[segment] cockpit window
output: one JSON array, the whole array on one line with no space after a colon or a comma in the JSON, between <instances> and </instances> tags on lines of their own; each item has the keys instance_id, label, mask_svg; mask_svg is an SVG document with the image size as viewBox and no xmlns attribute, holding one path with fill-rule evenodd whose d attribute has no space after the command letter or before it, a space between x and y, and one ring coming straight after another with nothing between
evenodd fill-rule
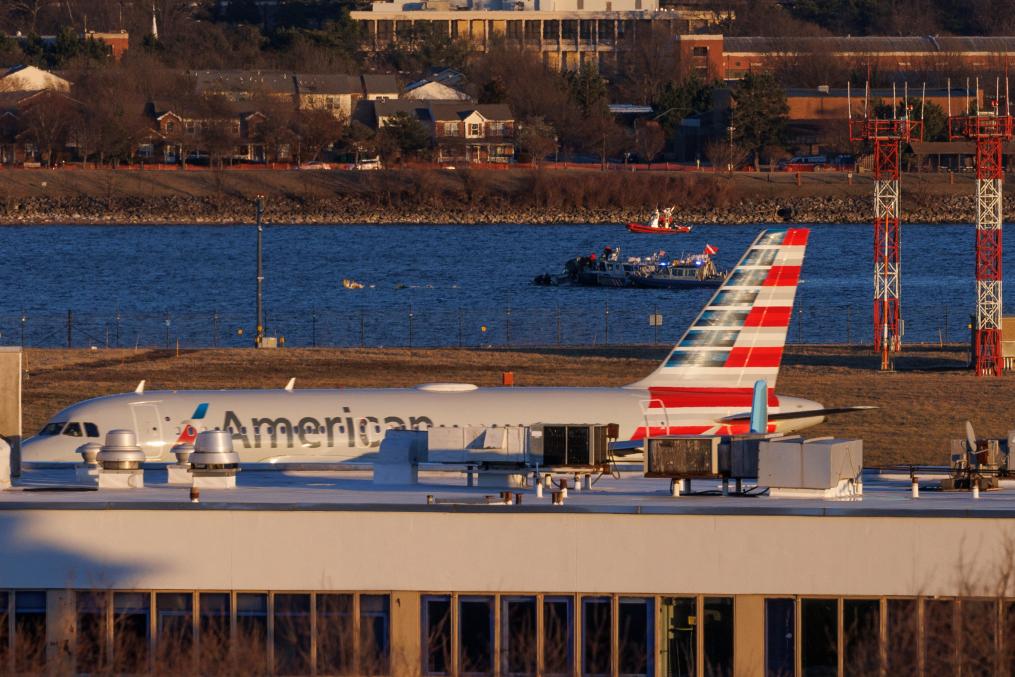
<instances>
[{"instance_id":1,"label":"cockpit window","mask_svg":"<svg viewBox=\"0 0 1015 677\"><path fill-rule=\"evenodd\" d=\"M82 425L78 422L69 422L63 432L63 434L68 436L81 437L83 436Z\"/></svg>"},{"instance_id":2,"label":"cockpit window","mask_svg":"<svg viewBox=\"0 0 1015 677\"><path fill-rule=\"evenodd\" d=\"M99 437L99 431L97 425L93 423L89 422L85 422L84 426L87 437Z\"/></svg>"},{"instance_id":3,"label":"cockpit window","mask_svg":"<svg viewBox=\"0 0 1015 677\"><path fill-rule=\"evenodd\" d=\"M58 435L63 428L66 422L51 422L46 424L39 434L40 436L51 435Z\"/></svg>"}]
</instances>

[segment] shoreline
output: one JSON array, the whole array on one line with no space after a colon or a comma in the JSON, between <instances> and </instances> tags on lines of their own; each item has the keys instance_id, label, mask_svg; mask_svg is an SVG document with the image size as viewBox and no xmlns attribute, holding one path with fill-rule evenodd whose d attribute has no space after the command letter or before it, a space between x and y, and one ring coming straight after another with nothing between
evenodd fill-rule
<instances>
[{"instance_id":1,"label":"shoreline","mask_svg":"<svg viewBox=\"0 0 1015 677\"><path fill-rule=\"evenodd\" d=\"M401 170L374 172L159 172L19 170L0 174L0 226L113 225L120 226L239 225L253 223L252 201L258 194L266 197L265 220L273 224L310 225L498 225L507 224L556 225L613 225L645 221L656 206L676 205L675 219L686 224L782 224L779 209L792 208L792 222L812 224L868 224L872 221L873 183L869 175L846 176L840 173L725 175L687 172L603 173L587 171ZM972 223L976 207L973 177L963 175L917 174L902 177L902 219L904 223L939 224ZM1005 199L1006 214L1015 209L1015 199Z\"/></svg>"}]
</instances>

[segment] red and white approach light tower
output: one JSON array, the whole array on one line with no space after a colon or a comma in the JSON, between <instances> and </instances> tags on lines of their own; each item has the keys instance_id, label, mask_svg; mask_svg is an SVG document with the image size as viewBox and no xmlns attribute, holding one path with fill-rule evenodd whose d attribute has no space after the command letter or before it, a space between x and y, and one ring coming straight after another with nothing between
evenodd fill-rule
<instances>
[{"instance_id":1,"label":"red and white approach light tower","mask_svg":"<svg viewBox=\"0 0 1015 677\"><path fill-rule=\"evenodd\" d=\"M976 142L976 276L977 302L975 318L974 355L976 374L983 376L1000 376L1003 371L1003 357L1001 347L1002 309L1002 197L1003 174L1002 145L1013 138L1013 117L1006 112L1001 114L998 99L994 99L990 110L978 112L974 115L955 116L949 119L949 136L971 139Z\"/></svg>"},{"instance_id":2,"label":"red and white approach light tower","mask_svg":"<svg viewBox=\"0 0 1015 677\"><path fill-rule=\"evenodd\" d=\"M910 119L910 106L903 105L902 117L898 117L893 95L892 117L886 120L868 117L866 104L863 119L849 119L851 140L872 143L874 152L874 298L873 305L874 349L882 353L881 370L892 369L891 354L901 349L902 326L900 300L901 258L899 164L900 143L908 143L912 137L922 134L923 121Z\"/></svg>"}]
</instances>

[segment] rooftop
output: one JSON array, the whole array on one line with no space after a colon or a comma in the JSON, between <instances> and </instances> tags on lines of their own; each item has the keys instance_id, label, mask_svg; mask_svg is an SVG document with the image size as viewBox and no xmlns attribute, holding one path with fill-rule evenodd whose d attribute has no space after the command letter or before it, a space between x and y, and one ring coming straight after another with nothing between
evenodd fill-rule
<instances>
[{"instance_id":1,"label":"rooftop","mask_svg":"<svg viewBox=\"0 0 1015 677\"><path fill-rule=\"evenodd\" d=\"M970 52L997 53L1015 51L1015 37L945 36L832 36L828 37L725 37L723 50L727 53L754 53L833 52L845 52L860 53L869 52L926 53L930 52L941 53Z\"/></svg>"},{"instance_id":2,"label":"rooftop","mask_svg":"<svg viewBox=\"0 0 1015 677\"><path fill-rule=\"evenodd\" d=\"M1002 480L999 491L982 492L977 500L968 491L944 492L932 488L944 475L943 471L922 473L920 499L912 499L908 471L865 471L863 499L773 498L765 496L720 496L718 480L693 480L692 495L675 498L669 495L669 479L646 479L630 465L616 476L602 476L589 491L570 490L564 506L553 506L548 491L539 499L532 490L524 490L521 505L502 505L498 489L486 487L467 488L464 473L453 469L421 470L418 486L374 486L370 471L361 466L339 471L334 465L322 470L249 468L240 472L236 489L202 489L200 505L189 501L189 487L167 485L165 468L147 468L144 489L97 491L76 482L71 467L27 469L16 488L0 493L0 510L210 510L275 511L462 512L499 513L503 512L686 515L1010 518L1015 516L1015 480ZM428 496L434 497L435 504L428 504Z\"/></svg>"}]
</instances>

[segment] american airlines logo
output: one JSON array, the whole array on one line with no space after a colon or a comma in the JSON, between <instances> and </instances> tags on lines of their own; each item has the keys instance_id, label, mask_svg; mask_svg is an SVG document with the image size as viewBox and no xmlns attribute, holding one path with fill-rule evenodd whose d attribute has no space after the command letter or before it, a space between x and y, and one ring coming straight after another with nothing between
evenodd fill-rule
<instances>
[{"instance_id":1,"label":"american airlines logo","mask_svg":"<svg viewBox=\"0 0 1015 677\"><path fill-rule=\"evenodd\" d=\"M354 417L349 407L342 407L343 416L318 418L306 416L294 421L286 417L251 417L248 427L232 409L225 412L222 429L232 431L234 444L239 444L246 448L282 448L298 446L308 448L344 446L353 448L370 446L378 442L385 429L394 428L425 429L433 426L432 420L425 416L411 416L408 421L396 416L380 418L372 416Z\"/></svg>"}]
</instances>

